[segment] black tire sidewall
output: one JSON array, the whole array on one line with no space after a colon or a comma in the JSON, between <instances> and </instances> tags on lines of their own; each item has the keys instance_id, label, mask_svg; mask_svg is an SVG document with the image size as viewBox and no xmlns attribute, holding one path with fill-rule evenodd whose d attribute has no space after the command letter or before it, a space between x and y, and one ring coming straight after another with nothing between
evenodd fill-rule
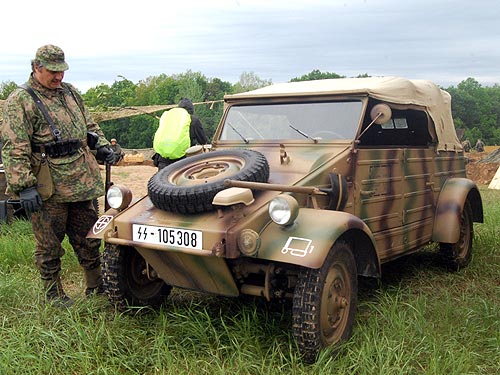
<instances>
[{"instance_id":1,"label":"black tire sidewall","mask_svg":"<svg viewBox=\"0 0 500 375\"><path fill-rule=\"evenodd\" d=\"M453 244L440 243L440 251L442 259L446 268L451 271L458 271L468 265L472 258L473 228L473 224L472 209L470 203L466 200L460 218L460 236L458 242ZM466 248L464 249L460 247L460 246L463 241ZM462 231L467 233L464 241Z\"/></svg>"},{"instance_id":2,"label":"black tire sidewall","mask_svg":"<svg viewBox=\"0 0 500 375\"><path fill-rule=\"evenodd\" d=\"M257 151L245 149L230 149L210 152L189 157L178 161L162 169L150 178L148 185L148 194L151 201L156 207L166 211L184 213L200 213L214 210L212 203L214 196L219 192L225 189L224 181L229 178L235 180L255 182L267 182L269 175L269 165L264 155ZM224 158L236 158L242 160L243 165L236 173L230 174L223 173L220 178L213 177L208 181L202 181L198 184L186 186L177 185L172 182L171 176L185 169L208 163L216 163L218 159L224 162Z\"/></svg>"},{"instance_id":3,"label":"black tire sidewall","mask_svg":"<svg viewBox=\"0 0 500 375\"><path fill-rule=\"evenodd\" d=\"M315 361L320 351L328 345L336 345L348 339L351 335L357 309L357 296L358 290L356 264L351 248L345 242L338 242L332 248L326 258L323 265L320 269L305 269L300 273L297 287L294 294L293 305L294 335L303 358L306 362L311 363ZM325 283L329 270L336 264L340 264L342 268L347 269L348 275L344 281L349 284L350 290L349 311L343 326L343 329L337 342L327 343L322 333L324 328L321 325L321 310L325 308L326 301L321 301L321 297L324 289L329 287Z\"/></svg>"},{"instance_id":4,"label":"black tire sidewall","mask_svg":"<svg viewBox=\"0 0 500 375\"><path fill-rule=\"evenodd\" d=\"M124 247L117 245L106 244L103 254L103 283L106 295L109 301L121 310L123 310L131 306L144 306L157 307L161 305L170 293L172 287L160 279L152 281L141 290L141 286L136 284L134 280L137 276L132 275L134 265L140 255L134 248Z\"/></svg>"}]
</instances>

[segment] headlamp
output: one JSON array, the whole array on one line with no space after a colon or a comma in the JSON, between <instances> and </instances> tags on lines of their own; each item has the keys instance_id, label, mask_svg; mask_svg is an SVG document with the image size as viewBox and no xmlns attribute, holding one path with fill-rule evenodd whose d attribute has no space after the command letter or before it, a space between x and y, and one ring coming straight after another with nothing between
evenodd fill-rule
<instances>
[{"instance_id":1,"label":"headlamp","mask_svg":"<svg viewBox=\"0 0 500 375\"><path fill-rule=\"evenodd\" d=\"M269 202L268 212L271 218L275 223L279 225L286 226L293 224L298 215L299 209L298 203L295 198L289 195L280 195Z\"/></svg>"},{"instance_id":2,"label":"headlamp","mask_svg":"<svg viewBox=\"0 0 500 375\"><path fill-rule=\"evenodd\" d=\"M122 186L116 185L112 185L108 190L106 196L107 201L110 207L116 209L120 211L128 207L132 199L132 193L130 189Z\"/></svg>"}]
</instances>

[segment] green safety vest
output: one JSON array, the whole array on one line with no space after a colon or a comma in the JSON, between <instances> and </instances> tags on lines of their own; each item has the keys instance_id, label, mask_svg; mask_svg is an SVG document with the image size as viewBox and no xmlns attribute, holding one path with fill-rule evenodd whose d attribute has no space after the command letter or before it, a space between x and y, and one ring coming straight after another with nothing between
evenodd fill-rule
<instances>
[{"instance_id":1,"label":"green safety vest","mask_svg":"<svg viewBox=\"0 0 500 375\"><path fill-rule=\"evenodd\" d=\"M178 159L184 156L186 151L190 146L190 131L191 115L183 108L172 108L161 115L159 126L154 137L153 146L154 150L164 158L173 159Z\"/></svg>"}]
</instances>

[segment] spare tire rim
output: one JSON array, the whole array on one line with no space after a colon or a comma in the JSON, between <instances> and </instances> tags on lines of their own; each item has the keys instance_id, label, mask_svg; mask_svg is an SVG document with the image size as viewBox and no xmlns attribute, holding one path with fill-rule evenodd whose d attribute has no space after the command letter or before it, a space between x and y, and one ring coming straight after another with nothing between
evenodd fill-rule
<instances>
[{"instance_id":1,"label":"spare tire rim","mask_svg":"<svg viewBox=\"0 0 500 375\"><path fill-rule=\"evenodd\" d=\"M221 157L213 160L205 160L192 164L188 164L184 167L180 168L169 176L169 183L179 186L186 186L204 184L232 176L240 171L244 167L245 163L244 159L233 156L229 156L225 157Z\"/></svg>"}]
</instances>

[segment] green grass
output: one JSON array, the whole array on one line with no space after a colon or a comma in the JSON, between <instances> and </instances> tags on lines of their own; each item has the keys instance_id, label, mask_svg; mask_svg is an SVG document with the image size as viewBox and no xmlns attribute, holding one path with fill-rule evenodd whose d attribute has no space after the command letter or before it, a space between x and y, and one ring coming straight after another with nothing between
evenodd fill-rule
<instances>
[{"instance_id":1,"label":"green grass","mask_svg":"<svg viewBox=\"0 0 500 375\"><path fill-rule=\"evenodd\" d=\"M68 309L57 309L45 304L33 258L34 244L29 223L22 221L0 226L0 374L324 374L447 374L500 374L500 253L498 249L500 234L500 192L481 188L485 211L485 224L475 224L474 256L470 266L456 273L450 273L440 267L434 247L384 267L384 276L379 287L362 283L359 299L359 309L352 338L336 354L326 349L314 365L304 365L298 357L291 331L291 317L287 311L268 306L262 300L246 301L175 290L165 307L160 310L139 309L124 313L116 312L104 298L84 299L82 275L73 252L65 242L67 252L63 259L63 283L77 304Z\"/></svg>"}]
</instances>

